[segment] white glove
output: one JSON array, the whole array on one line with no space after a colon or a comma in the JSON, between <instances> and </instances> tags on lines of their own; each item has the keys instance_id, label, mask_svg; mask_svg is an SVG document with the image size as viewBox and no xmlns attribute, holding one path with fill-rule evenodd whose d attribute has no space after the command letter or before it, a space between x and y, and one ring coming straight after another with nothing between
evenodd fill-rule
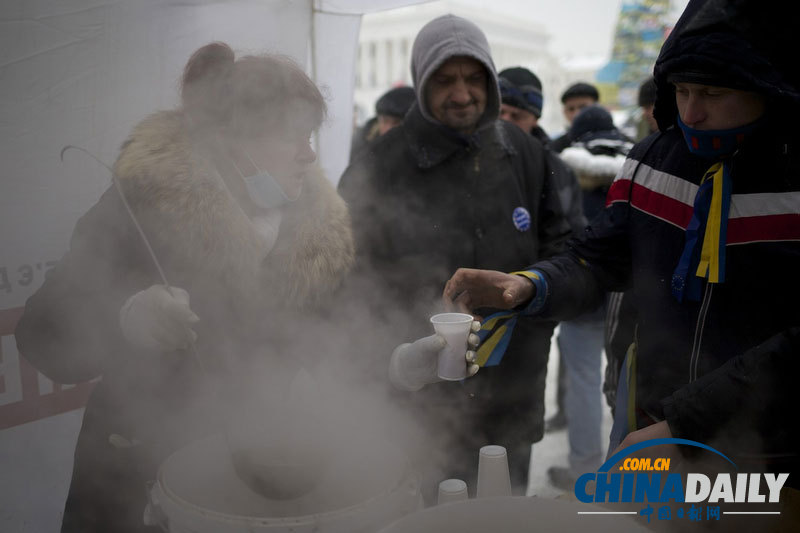
<instances>
[{"instance_id":1,"label":"white glove","mask_svg":"<svg viewBox=\"0 0 800 533\"><path fill-rule=\"evenodd\" d=\"M417 391L426 385L442 380L438 376L438 354L446 345L445 339L437 334L416 340L412 343L401 344L393 352L390 360L389 371L389 378L393 385L400 389L410 391ZM467 372L467 377L471 377L479 370L479 366L475 363L476 356L475 351L480 341L477 335L470 333L468 340L469 349L465 354L465 363L468 367ZM470 331L477 332L480 328L480 322L473 320Z\"/></svg>"},{"instance_id":2,"label":"white glove","mask_svg":"<svg viewBox=\"0 0 800 533\"><path fill-rule=\"evenodd\" d=\"M125 339L138 346L160 352L172 351L186 348L198 337L190 327L200 320L198 316L189 308L189 294L183 289L172 287L168 290L164 285L153 285L145 290L136 293L127 300L120 310L120 325Z\"/></svg>"}]
</instances>

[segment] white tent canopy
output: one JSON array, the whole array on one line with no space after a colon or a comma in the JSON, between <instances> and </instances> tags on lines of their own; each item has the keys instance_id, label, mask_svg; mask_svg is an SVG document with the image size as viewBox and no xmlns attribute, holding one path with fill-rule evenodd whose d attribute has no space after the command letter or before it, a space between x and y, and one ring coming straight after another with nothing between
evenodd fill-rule
<instances>
[{"instance_id":1,"label":"white tent canopy","mask_svg":"<svg viewBox=\"0 0 800 533\"><path fill-rule=\"evenodd\" d=\"M77 411L53 416L52 402L61 389L40 375L28 379L13 340L13 325L26 299L41 285L47 267L63 255L74 224L110 184L110 175L99 165L74 151L60 161L60 151L67 144L80 145L110 165L131 127L154 110L174 107L178 102L178 86L183 65L194 50L210 41L224 41L241 53L279 52L297 59L324 90L329 102L329 120L316 138L321 166L335 183L347 164L352 123L352 98L360 14L416 3L405 0L61 0L22 0L0 3L0 156L3 163L0 184L0 437L0 455L4 481L0 493L0 531L56 531L71 470L72 451L80 419Z\"/></svg>"}]
</instances>

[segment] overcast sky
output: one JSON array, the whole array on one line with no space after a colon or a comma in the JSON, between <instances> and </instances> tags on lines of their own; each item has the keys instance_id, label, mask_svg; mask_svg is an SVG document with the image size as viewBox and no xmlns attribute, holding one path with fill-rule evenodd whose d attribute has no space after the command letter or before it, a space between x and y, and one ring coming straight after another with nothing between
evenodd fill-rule
<instances>
[{"instance_id":1,"label":"overcast sky","mask_svg":"<svg viewBox=\"0 0 800 533\"><path fill-rule=\"evenodd\" d=\"M610 54L615 28L623 0L493 0L492 5L493 10L513 16L529 18L543 25L551 37L549 49L558 58L565 59L601 56L608 59ZM671 19L675 21L689 0L671 0ZM461 0L467 3L473 3L485 6L487 0Z\"/></svg>"}]
</instances>

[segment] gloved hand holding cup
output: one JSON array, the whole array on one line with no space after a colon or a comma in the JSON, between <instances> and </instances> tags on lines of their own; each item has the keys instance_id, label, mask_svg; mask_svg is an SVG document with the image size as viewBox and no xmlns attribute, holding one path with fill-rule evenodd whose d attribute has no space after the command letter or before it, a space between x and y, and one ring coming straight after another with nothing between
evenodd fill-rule
<instances>
[{"instance_id":1,"label":"gloved hand holding cup","mask_svg":"<svg viewBox=\"0 0 800 533\"><path fill-rule=\"evenodd\" d=\"M441 329L449 335L450 341L438 332L432 335L418 339L412 343L405 343L395 348L390 360L389 371L390 381L398 388L409 391L416 391L428 384L446 379L457 380L472 376L479 370L479 366L475 364L477 347L480 341L479 337L475 334L480 328L480 323L472 320L471 316L457 313L462 321L467 316L465 332L461 331L457 334L452 334L446 325ZM464 330L464 324L460 324L453 329ZM442 365L447 366L447 371L441 371ZM446 378L442 375L462 376Z\"/></svg>"},{"instance_id":2,"label":"gloved hand holding cup","mask_svg":"<svg viewBox=\"0 0 800 533\"><path fill-rule=\"evenodd\" d=\"M466 378L468 374L468 370L465 364L465 353L468 349L469 336L472 330L473 319L471 315L463 313L441 313L431 317L430 320L437 334L445 339L446 345L438 354L437 376L442 379L454 381Z\"/></svg>"}]
</instances>

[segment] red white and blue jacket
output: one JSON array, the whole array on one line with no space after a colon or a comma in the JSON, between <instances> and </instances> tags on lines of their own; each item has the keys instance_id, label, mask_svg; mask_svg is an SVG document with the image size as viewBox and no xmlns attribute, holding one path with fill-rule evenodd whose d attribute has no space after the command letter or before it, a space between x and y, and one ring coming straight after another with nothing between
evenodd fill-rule
<instances>
[{"instance_id":1,"label":"red white and blue jacket","mask_svg":"<svg viewBox=\"0 0 800 533\"><path fill-rule=\"evenodd\" d=\"M636 427L666 419L673 435L707 443L741 460L756 456L759 462L796 472L800 447L796 394L800 365L800 129L800 73L796 58L796 20L783 3L717 0L691 0L660 52L654 70L657 93L654 113L661 131L636 145L608 193L606 209L592 222L582 241L573 241L568 254L534 265L542 274L539 311L544 317L567 318L592 305L604 292L630 289L639 314L633 380ZM698 299L675 298L671 283L682 255L700 181L715 161L691 153L676 123L678 112L670 74L687 72L699 77L696 83L727 86L757 92L766 99L766 110L756 129L725 161L729 172L730 198L724 246L716 248L724 258L724 278L713 284L700 277Z\"/></svg>"},{"instance_id":2,"label":"red white and blue jacket","mask_svg":"<svg viewBox=\"0 0 800 533\"><path fill-rule=\"evenodd\" d=\"M730 159L733 184L727 236L725 282L707 283L703 280L700 301L678 301L671 292L671 278L683 251L686 233L699 183L711 162L690 153L679 129L675 128L649 137L635 147L609 190L606 209L592 221L582 241L572 241L568 253L530 267L543 273L546 298L538 300L538 315L564 320L590 307L607 291L630 290L639 313L635 382L637 427L667 419L674 435L704 441L728 440L732 433L752 436L743 442L727 443L731 453L793 453L797 440L785 438L796 412L794 398L799 354L796 326L800 326L800 159L791 149L799 144L781 141L772 135L756 136ZM779 436L765 439L767 433Z\"/></svg>"}]
</instances>

